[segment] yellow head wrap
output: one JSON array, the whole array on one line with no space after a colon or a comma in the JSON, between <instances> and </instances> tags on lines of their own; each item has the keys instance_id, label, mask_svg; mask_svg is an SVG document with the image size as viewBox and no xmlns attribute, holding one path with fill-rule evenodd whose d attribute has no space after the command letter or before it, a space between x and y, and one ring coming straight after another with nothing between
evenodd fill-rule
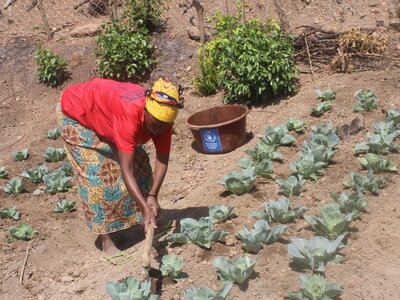
<instances>
[{"instance_id":1,"label":"yellow head wrap","mask_svg":"<svg viewBox=\"0 0 400 300\"><path fill-rule=\"evenodd\" d=\"M147 111L154 117L160 121L170 123L174 122L178 114L179 108L183 107L183 100L180 96L180 91L171 83L167 81L160 78L153 85L152 90L147 90L146 107Z\"/></svg>"}]
</instances>

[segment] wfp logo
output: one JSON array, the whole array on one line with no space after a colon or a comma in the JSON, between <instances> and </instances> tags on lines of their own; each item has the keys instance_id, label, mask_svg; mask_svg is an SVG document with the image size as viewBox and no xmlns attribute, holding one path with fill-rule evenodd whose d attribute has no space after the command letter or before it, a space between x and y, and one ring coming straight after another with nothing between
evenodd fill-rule
<instances>
[{"instance_id":1,"label":"wfp logo","mask_svg":"<svg viewBox=\"0 0 400 300\"><path fill-rule=\"evenodd\" d=\"M206 142L211 143L215 142L216 140L216 136L214 132L210 131L206 131L204 134L204 138Z\"/></svg>"}]
</instances>

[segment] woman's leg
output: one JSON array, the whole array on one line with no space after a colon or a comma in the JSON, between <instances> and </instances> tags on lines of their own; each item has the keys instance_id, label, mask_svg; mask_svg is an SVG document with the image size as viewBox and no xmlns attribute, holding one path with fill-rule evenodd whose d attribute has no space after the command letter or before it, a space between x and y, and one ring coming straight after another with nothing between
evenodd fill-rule
<instances>
[{"instance_id":1,"label":"woman's leg","mask_svg":"<svg viewBox=\"0 0 400 300\"><path fill-rule=\"evenodd\" d=\"M110 234L106 233L107 234L100 234L99 236L101 240L102 244L102 250L105 254L110 256L111 255L118 253L120 251L115 245L111 238Z\"/></svg>"}]
</instances>

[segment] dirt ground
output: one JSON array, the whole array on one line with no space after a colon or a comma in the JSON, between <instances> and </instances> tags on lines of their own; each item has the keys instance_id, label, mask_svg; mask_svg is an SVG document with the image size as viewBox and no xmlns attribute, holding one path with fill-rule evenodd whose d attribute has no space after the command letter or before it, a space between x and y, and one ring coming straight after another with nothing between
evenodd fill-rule
<instances>
[{"instance_id":1,"label":"dirt ground","mask_svg":"<svg viewBox=\"0 0 400 300\"><path fill-rule=\"evenodd\" d=\"M326 169L326 174L317 181L306 183L304 191L300 196L291 198L293 205L304 205L311 208L307 214L317 214L322 205L332 201L329 192L341 192L349 171L362 171L353 151L355 144L366 140L365 133L372 130L372 124L384 118L387 109L400 109L399 34L385 27L381 28L390 39L390 50L395 58L386 68L348 73L332 73L326 65L324 73L308 74L308 66L300 65L299 90L296 95L275 100L258 107L252 107L247 117L247 139L245 144L231 153L216 155L207 155L197 152L193 146L193 138L185 123L186 118L194 112L221 104L222 93L209 97L198 97L189 81L195 76L197 43L187 38L190 17L196 16L193 8L183 16L178 4L171 1L166 32L151 37L157 45L158 64L145 85L161 74L188 87L185 93L187 104L176 122L169 170L160 195L161 220L206 217L210 205L235 205L236 220L215 226L231 233L224 242L214 244L209 251L190 244L179 246L157 242L153 251L153 268L157 269L163 254L174 253L184 257L184 270L189 276L178 283L158 279L156 285L162 299L183 299L183 289L205 287L218 290L223 286L217 277L212 261L217 256L237 257L245 254L234 234L246 225L250 226L255 222L250 216L251 211L261 209L264 201L278 199L278 185L272 179L258 179L254 192L242 196L228 195L222 186L215 184L228 172L238 168L237 161L246 155L243 151L253 146L265 127L283 124L291 115L304 120L308 127L332 122L337 128L349 123L356 117L364 119L364 129L340 142L333 163ZM69 193L33 196L36 185L27 183L27 193L14 197L0 190L0 208L16 206L21 214L21 221L2 219L0 225L0 299L8 300L33 299L47 300L74 299L108 299L104 282L119 280L129 275L140 279L141 274L140 259L143 234L140 227L135 227L114 236L118 246L134 256L133 262L116 267L99 262L100 250L96 236L85 227L80 205L75 212L59 214L53 212L54 205L62 198L80 202L75 186ZM49 146L62 147L61 140L52 141L46 138L45 131L56 126L54 107L65 86L94 78L95 74L93 51L95 44L95 37L71 38L70 27L58 32L50 43L40 34L25 36L5 34L0 44L0 166L4 166L10 173L9 177L19 176L22 171L44 162L42 155ZM378 196L366 194L370 203L361 219L354 221L342 252L346 258L343 263L328 266L326 274L329 282L339 282L345 287L341 299L400 299L400 237L398 231L400 224L400 210L399 175L387 174L390 181ZM314 234L305 221L301 219L288 225L288 229L279 241L250 256L257 259L254 274L245 287L234 286L229 296L239 299L283 299L284 293L299 289L298 272L287 256L287 247L292 237L311 238ZM377 20L387 22L387 3L378 1L313 1L308 5L299 0L286 2L286 9L293 27L304 25L320 26L326 30L340 31L356 26L375 28ZM35 46L41 42L70 61L71 78L60 88L48 88L38 83L33 58ZM286 178L290 174L289 163L296 159L301 146L311 132L308 128L304 134L294 134L297 140L293 147L282 147L283 163L274 163L275 178ZM371 112L355 113L350 109L354 104L353 92L359 88L374 88L382 106ZM329 89L337 90L337 99L333 100L333 109L319 118L310 116L310 109L317 105L315 89ZM21 222L29 223L39 232L31 242L20 241L7 244L9 226ZM276 17L272 1L249 1L248 16L255 16L265 19ZM10 153L29 147L31 155L28 160L14 163ZM207 16L218 10L225 11L224 3L204 1ZM22 284L20 280L21 270L28 248L29 252ZM400 155L392 152L387 158L400 165ZM8 180L0 178L0 186L4 186ZM54 170L59 164L47 164Z\"/></svg>"}]
</instances>

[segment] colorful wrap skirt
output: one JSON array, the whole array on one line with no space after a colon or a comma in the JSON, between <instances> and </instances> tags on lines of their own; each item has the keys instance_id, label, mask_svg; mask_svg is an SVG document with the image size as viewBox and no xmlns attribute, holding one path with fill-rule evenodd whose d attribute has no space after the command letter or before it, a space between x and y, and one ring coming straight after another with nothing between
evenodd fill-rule
<instances>
[{"instance_id":1,"label":"colorful wrap skirt","mask_svg":"<svg viewBox=\"0 0 400 300\"><path fill-rule=\"evenodd\" d=\"M107 142L90 129L82 125L77 121L64 115L59 104L57 106L57 120L62 130L62 135L68 158L74 170L74 175L83 206L83 210L87 225L93 232L100 234L113 232L130 227L141 222L142 216L139 208L129 194L123 180L118 157L118 151L113 143ZM134 174L143 196L148 196L152 183L152 171L147 153L142 146L135 147Z\"/></svg>"}]
</instances>

